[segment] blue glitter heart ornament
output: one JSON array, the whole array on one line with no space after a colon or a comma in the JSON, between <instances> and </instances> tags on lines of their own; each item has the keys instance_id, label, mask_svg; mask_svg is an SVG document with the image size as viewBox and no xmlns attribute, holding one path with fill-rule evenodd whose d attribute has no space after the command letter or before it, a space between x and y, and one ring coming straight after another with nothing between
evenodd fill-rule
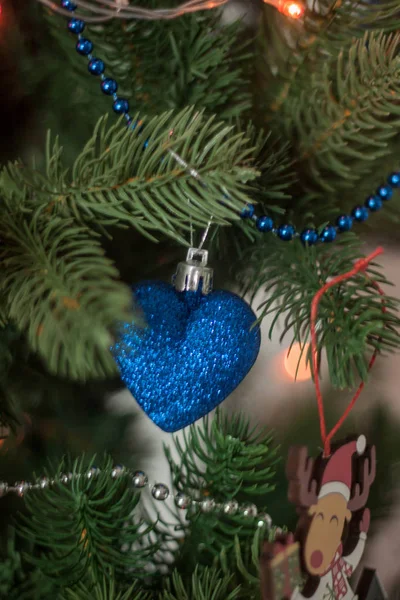
<instances>
[{"instance_id":1,"label":"blue glitter heart ornament","mask_svg":"<svg viewBox=\"0 0 400 600\"><path fill-rule=\"evenodd\" d=\"M122 324L112 351L124 382L145 413L164 431L174 432L192 423L208 413L218 405L235 389L248 373L257 358L260 345L260 328L254 325L256 318L248 304L235 294L225 291L215 291L205 295L200 288L195 291L179 291L165 282L151 281L141 283L133 287L135 304L141 308L147 325L143 327L133 323Z\"/></svg>"}]
</instances>

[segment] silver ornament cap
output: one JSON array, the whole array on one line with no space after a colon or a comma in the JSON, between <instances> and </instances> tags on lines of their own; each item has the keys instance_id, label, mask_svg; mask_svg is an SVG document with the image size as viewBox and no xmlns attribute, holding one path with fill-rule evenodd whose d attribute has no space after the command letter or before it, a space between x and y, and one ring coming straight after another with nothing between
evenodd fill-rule
<instances>
[{"instance_id":1,"label":"silver ornament cap","mask_svg":"<svg viewBox=\"0 0 400 600\"><path fill-rule=\"evenodd\" d=\"M177 291L190 291L195 292L201 289L202 295L207 295L212 292L213 282L213 269L207 266L208 258L208 251L202 249L190 248L188 251L186 261L178 264L176 273L173 277L173 285Z\"/></svg>"}]
</instances>

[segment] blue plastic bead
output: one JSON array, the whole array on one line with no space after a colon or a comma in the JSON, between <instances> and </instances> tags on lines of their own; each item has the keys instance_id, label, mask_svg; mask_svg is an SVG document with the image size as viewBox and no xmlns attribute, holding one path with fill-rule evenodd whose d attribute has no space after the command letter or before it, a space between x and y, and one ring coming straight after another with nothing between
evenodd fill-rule
<instances>
[{"instance_id":1,"label":"blue plastic bead","mask_svg":"<svg viewBox=\"0 0 400 600\"><path fill-rule=\"evenodd\" d=\"M316 244L319 238L318 239L318 234L316 230L315 229L307 228L302 231L300 238L303 244L306 245L312 245Z\"/></svg>"},{"instance_id":2,"label":"blue plastic bead","mask_svg":"<svg viewBox=\"0 0 400 600\"><path fill-rule=\"evenodd\" d=\"M392 197L393 193L393 191L390 185L383 185L379 187L378 186L377 193L382 199L383 200L388 200Z\"/></svg>"},{"instance_id":3,"label":"blue plastic bead","mask_svg":"<svg viewBox=\"0 0 400 600\"><path fill-rule=\"evenodd\" d=\"M365 202L365 206L372 212L376 212L382 208L383 202L379 195L372 195L367 198Z\"/></svg>"},{"instance_id":4,"label":"blue plastic bead","mask_svg":"<svg viewBox=\"0 0 400 600\"><path fill-rule=\"evenodd\" d=\"M337 233L336 228L331 225L327 225L322 231L320 235L320 237L321 241L326 242L332 242L336 239Z\"/></svg>"},{"instance_id":5,"label":"blue plastic bead","mask_svg":"<svg viewBox=\"0 0 400 600\"><path fill-rule=\"evenodd\" d=\"M351 216L347 215L342 215L338 217L336 222L337 226L341 232L345 232L349 231L352 227L353 223L353 220Z\"/></svg>"},{"instance_id":6,"label":"blue plastic bead","mask_svg":"<svg viewBox=\"0 0 400 600\"><path fill-rule=\"evenodd\" d=\"M292 240L295 233L295 228L291 225L287 224L283 224L285 225L282 225L278 228L277 233L278 237L284 241L288 241Z\"/></svg>"},{"instance_id":7,"label":"blue plastic bead","mask_svg":"<svg viewBox=\"0 0 400 600\"><path fill-rule=\"evenodd\" d=\"M119 114L123 114L128 112L129 110L129 104L127 100L122 98L119 98L113 102L113 109L115 113Z\"/></svg>"},{"instance_id":8,"label":"blue plastic bead","mask_svg":"<svg viewBox=\"0 0 400 600\"><path fill-rule=\"evenodd\" d=\"M253 204L247 204L247 206L242 210L241 214L241 218L251 218L253 217L255 212L255 208Z\"/></svg>"},{"instance_id":9,"label":"blue plastic bead","mask_svg":"<svg viewBox=\"0 0 400 600\"><path fill-rule=\"evenodd\" d=\"M256 222L256 226L259 231L264 232L270 232L273 228L274 226L272 218L268 216L262 216L257 218Z\"/></svg>"},{"instance_id":10,"label":"blue plastic bead","mask_svg":"<svg viewBox=\"0 0 400 600\"><path fill-rule=\"evenodd\" d=\"M85 38L80 38L82 39L79 39L76 45L76 49L79 54L86 56L93 50L93 45L91 41Z\"/></svg>"},{"instance_id":11,"label":"blue plastic bead","mask_svg":"<svg viewBox=\"0 0 400 600\"><path fill-rule=\"evenodd\" d=\"M100 75L104 72L105 68L104 62L100 59L94 58L88 63L88 69L91 74L96 75Z\"/></svg>"},{"instance_id":12,"label":"blue plastic bead","mask_svg":"<svg viewBox=\"0 0 400 600\"><path fill-rule=\"evenodd\" d=\"M398 188L396 187L400 187L400 172L395 172L390 175L389 174L388 181L389 185Z\"/></svg>"},{"instance_id":13,"label":"blue plastic bead","mask_svg":"<svg viewBox=\"0 0 400 600\"><path fill-rule=\"evenodd\" d=\"M75 34L80 34L84 31L85 27L85 22L79 19L73 18L71 19L70 19L68 23L68 27L69 31Z\"/></svg>"},{"instance_id":14,"label":"blue plastic bead","mask_svg":"<svg viewBox=\"0 0 400 600\"><path fill-rule=\"evenodd\" d=\"M356 206L352 211L352 217L358 222L363 222L367 220L369 215L369 213L368 209L364 206Z\"/></svg>"},{"instance_id":15,"label":"blue plastic bead","mask_svg":"<svg viewBox=\"0 0 400 600\"><path fill-rule=\"evenodd\" d=\"M109 78L105 78L102 82L101 85L101 89L104 94L108 95L112 95L117 91L118 87L118 86L117 82L113 79Z\"/></svg>"},{"instance_id":16,"label":"blue plastic bead","mask_svg":"<svg viewBox=\"0 0 400 600\"><path fill-rule=\"evenodd\" d=\"M72 2L70 1L72 0L62 0L61 3L62 8L64 9L72 12L72 11L76 10L77 6L77 5Z\"/></svg>"}]
</instances>

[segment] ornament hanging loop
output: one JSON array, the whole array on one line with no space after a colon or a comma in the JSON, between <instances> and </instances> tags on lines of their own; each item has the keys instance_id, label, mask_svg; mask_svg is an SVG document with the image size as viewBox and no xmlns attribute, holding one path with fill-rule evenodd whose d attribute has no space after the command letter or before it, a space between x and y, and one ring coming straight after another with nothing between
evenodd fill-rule
<instances>
[{"instance_id":1,"label":"ornament hanging loop","mask_svg":"<svg viewBox=\"0 0 400 600\"><path fill-rule=\"evenodd\" d=\"M336 277L322 287L314 296L311 307L310 329L311 335L311 358L319 417L321 438L323 446L323 455L326 459L331 453L331 441L348 416L354 406L364 387L364 381L361 382L356 392L336 424L329 433L327 432L325 418L323 401L319 378L318 359L317 326L316 328L318 307L322 297L329 289L353 277L360 272L365 271L372 260L383 253L383 249L380 247L367 257L356 262L352 270ZM368 370L369 372L375 362L379 350L376 348L369 362ZM371 285L375 287L380 295L383 297L384 293L375 281L369 280ZM384 301L382 301L382 313L386 312Z\"/></svg>"},{"instance_id":2,"label":"ornament hanging loop","mask_svg":"<svg viewBox=\"0 0 400 600\"><path fill-rule=\"evenodd\" d=\"M199 291L204 295L211 293L213 288L213 269L207 266L208 258L208 251L198 248L190 248L188 251L186 261L178 264L176 273L171 280L176 290L181 292L188 291L194 292Z\"/></svg>"}]
</instances>

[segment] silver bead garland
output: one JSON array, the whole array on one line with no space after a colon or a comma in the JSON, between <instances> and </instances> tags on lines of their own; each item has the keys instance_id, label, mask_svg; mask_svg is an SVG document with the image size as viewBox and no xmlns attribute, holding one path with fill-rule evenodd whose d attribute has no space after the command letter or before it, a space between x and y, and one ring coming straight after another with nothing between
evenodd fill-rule
<instances>
[{"instance_id":1,"label":"silver bead garland","mask_svg":"<svg viewBox=\"0 0 400 600\"><path fill-rule=\"evenodd\" d=\"M140 489L148 485L148 478L146 474L142 471L136 471L133 475L132 482L134 487Z\"/></svg>"},{"instance_id":2,"label":"silver bead garland","mask_svg":"<svg viewBox=\"0 0 400 600\"><path fill-rule=\"evenodd\" d=\"M189 508L192 503L192 501L191 497L186 494L182 492L178 492L175 496L174 500L177 507L183 510Z\"/></svg>"},{"instance_id":3,"label":"silver bead garland","mask_svg":"<svg viewBox=\"0 0 400 600\"><path fill-rule=\"evenodd\" d=\"M164 484L160 483L156 483L152 488L151 492L154 499L159 500L157 501L162 501L166 500L169 496L169 488Z\"/></svg>"},{"instance_id":4,"label":"silver bead garland","mask_svg":"<svg viewBox=\"0 0 400 600\"><path fill-rule=\"evenodd\" d=\"M200 499L193 498L188 494L182 491L171 493L169 487L162 482L150 483L147 474L142 471L132 471L120 465L114 466L109 474L113 480L125 476L130 478L133 489L138 491L148 487L153 498L158 501L162 502L173 496L175 506L181 510L187 510L192 506L196 507L204 514L219 512L229 516L239 515L255 521L255 525L260 528L265 527L272 529L272 517L264 512L259 514L256 504L246 504L241 507L235 499L230 499L218 504L211 496ZM14 493L21 497L31 490L44 490L57 484L66 485L72 481L84 478L89 482L100 475L101 470L96 467L92 467L84 473L63 473L51 479L45 476L38 479L33 483L24 481L16 482L13 486L5 482L0 482L0 498L9 493ZM277 532L281 531L277 528Z\"/></svg>"},{"instance_id":5,"label":"silver bead garland","mask_svg":"<svg viewBox=\"0 0 400 600\"><path fill-rule=\"evenodd\" d=\"M237 501L235 500L229 500L223 504L223 512L228 515L233 515L237 513L239 506Z\"/></svg>"}]
</instances>

